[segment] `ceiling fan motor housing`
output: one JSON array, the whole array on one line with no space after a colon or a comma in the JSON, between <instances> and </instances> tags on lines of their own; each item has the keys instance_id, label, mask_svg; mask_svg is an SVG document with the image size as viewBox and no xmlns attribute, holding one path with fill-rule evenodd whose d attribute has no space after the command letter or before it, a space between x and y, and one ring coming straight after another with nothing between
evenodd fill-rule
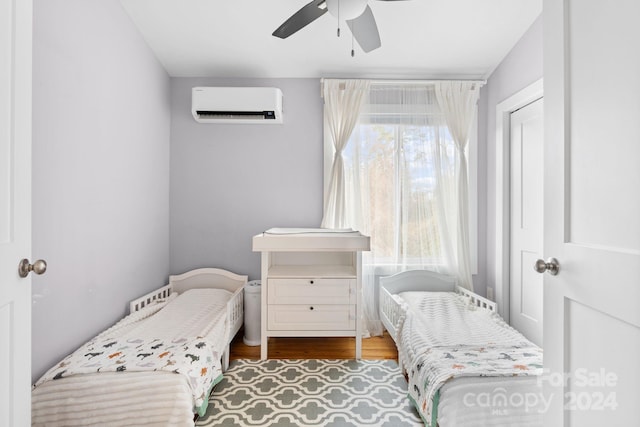
<instances>
[{"instance_id":1,"label":"ceiling fan motor housing","mask_svg":"<svg viewBox=\"0 0 640 427\"><path fill-rule=\"evenodd\" d=\"M326 3L329 13L341 20L350 20L359 17L363 13L367 6L368 0L326 0Z\"/></svg>"}]
</instances>

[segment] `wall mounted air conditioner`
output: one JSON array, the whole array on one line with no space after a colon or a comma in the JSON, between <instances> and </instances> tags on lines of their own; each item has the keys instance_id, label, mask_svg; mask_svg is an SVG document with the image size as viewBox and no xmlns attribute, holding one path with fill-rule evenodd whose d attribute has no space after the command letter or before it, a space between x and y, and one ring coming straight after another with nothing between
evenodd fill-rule
<instances>
[{"instance_id":1,"label":"wall mounted air conditioner","mask_svg":"<svg viewBox=\"0 0 640 427\"><path fill-rule=\"evenodd\" d=\"M224 123L247 124L283 124L282 93L280 89L267 87L193 87L192 92L192 113L195 120L201 123Z\"/></svg>"}]
</instances>

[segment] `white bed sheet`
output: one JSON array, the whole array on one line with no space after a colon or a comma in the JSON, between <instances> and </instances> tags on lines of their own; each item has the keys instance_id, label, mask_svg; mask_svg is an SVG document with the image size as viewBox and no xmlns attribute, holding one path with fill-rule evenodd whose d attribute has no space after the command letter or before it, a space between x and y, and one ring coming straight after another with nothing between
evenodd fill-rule
<instances>
[{"instance_id":1,"label":"white bed sheet","mask_svg":"<svg viewBox=\"0 0 640 427\"><path fill-rule=\"evenodd\" d=\"M32 392L32 425L61 426L92 425L114 426L141 425L193 426L194 400L187 380L181 375L165 372L144 372L106 373L79 375L38 384ZM232 294L223 289L192 289L171 300L152 305L131 314L98 336L103 339L108 337L154 339L177 339L187 337L202 336L214 343L214 347L221 355L229 339L226 324L226 304Z\"/></svg>"},{"instance_id":2,"label":"white bed sheet","mask_svg":"<svg viewBox=\"0 0 640 427\"><path fill-rule=\"evenodd\" d=\"M413 366L414 360L427 349L434 346L481 345L535 346L519 332L507 324L499 315L469 304L467 299L452 292L404 292L394 296L403 302L405 310L399 322L397 343L400 363L406 368ZM440 389L440 401L438 405L438 427L495 426L542 426L541 412L544 408L544 399L537 377L467 377L450 380ZM503 394L507 396L507 407L501 406ZM519 404L520 397L529 399L529 404ZM489 399L490 404L486 404L484 399Z\"/></svg>"}]
</instances>

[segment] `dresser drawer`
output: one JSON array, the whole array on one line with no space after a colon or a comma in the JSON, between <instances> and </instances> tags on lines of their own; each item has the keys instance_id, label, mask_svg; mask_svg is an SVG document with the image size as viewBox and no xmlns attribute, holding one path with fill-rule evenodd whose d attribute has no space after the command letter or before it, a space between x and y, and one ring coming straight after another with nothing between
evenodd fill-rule
<instances>
[{"instance_id":1,"label":"dresser drawer","mask_svg":"<svg viewBox=\"0 0 640 427\"><path fill-rule=\"evenodd\" d=\"M268 309L268 330L302 331L355 330L355 326L356 310L354 305L325 305L318 304L314 305L270 305Z\"/></svg>"},{"instance_id":2,"label":"dresser drawer","mask_svg":"<svg viewBox=\"0 0 640 427\"><path fill-rule=\"evenodd\" d=\"M269 304L356 304L356 283L355 279L330 279L296 278L294 279L269 279L267 289Z\"/></svg>"}]
</instances>

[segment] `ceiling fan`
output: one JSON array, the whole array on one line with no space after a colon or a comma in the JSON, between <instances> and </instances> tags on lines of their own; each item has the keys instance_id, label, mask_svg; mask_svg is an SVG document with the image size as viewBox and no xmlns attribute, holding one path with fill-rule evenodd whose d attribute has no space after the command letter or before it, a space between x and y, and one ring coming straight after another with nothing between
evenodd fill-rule
<instances>
[{"instance_id":1,"label":"ceiling fan","mask_svg":"<svg viewBox=\"0 0 640 427\"><path fill-rule=\"evenodd\" d=\"M271 35L284 39L295 33L328 12L337 18L339 22L345 20L353 36L365 53L381 47L381 43L376 22L371 9L368 4L368 0L312 0L289 18L279 27ZM381 1L399 1L397 0L378 0ZM337 32L340 37L340 27ZM352 49L352 57L354 53Z\"/></svg>"}]
</instances>

